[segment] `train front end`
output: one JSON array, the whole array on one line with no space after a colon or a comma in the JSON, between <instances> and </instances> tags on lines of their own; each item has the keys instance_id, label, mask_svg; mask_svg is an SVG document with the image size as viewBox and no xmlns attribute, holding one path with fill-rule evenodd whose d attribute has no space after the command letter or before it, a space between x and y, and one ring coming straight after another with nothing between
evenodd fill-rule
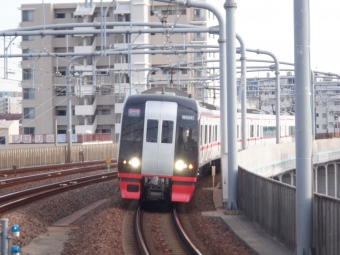
<instances>
[{"instance_id":1,"label":"train front end","mask_svg":"<svg viewBox=\"0 0 340 255\"><path fill-rule=\"evenodd\" d=\"M189 202L193 194L197 177L198 168L199 164L198 159L198 142L199 137L198 120L198 105L196 101L188 98L165 95L137 95L128 97L123 110L121 136L119 148L118 165L120 190L123 198L136 199L140 199L150 201L156 201L163 200L177 202Z\"/></svg>"}]
</instances>

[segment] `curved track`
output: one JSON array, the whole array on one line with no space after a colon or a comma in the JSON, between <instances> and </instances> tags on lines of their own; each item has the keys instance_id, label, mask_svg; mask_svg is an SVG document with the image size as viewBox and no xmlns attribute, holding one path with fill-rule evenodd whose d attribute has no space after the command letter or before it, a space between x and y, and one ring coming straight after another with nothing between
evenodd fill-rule
<instances>
[{"instance_id":1,"label":"curved track","mask_svg":"<svg viewBox=\"0 0 340 255\"><path fill-rule=\"evenodd\" d=\"M141 210L140 207L136 210L134 220L134 234L136 241L136 245L140 254L145 255L175 254L178 255L201 255L201 252L196 247L185 232L177 215L175 205L171 211L167 210L166 211L160 210Z\"/></svg>"},{"instance_id":2,"label":"curved track","mask_svg":"<svg viewBox=\"0 0 340 255\"><path fill-rule=\"evenodd\" d=\"M42 186L31 189L26 190L8 194L0 197L0 211L1 213L20 206L31 202L37 200L56 194L64 192L69 190L78 188L92 184L100 182L112 180L117 178L117 172L111 172L113 173L98 174L90 176L79 178L69 180Z\"/></svg>"},{"instance_id":3,"label":"curved track","mask_svg":"<svg viewBox=\"0 0 340 255\"><path fill-rule=\"evenodd\" d=\"M101 170L103 169L103 165L98 165L94 166L77 168L73 168L65 170L61 170L52 172L47 172L40 174L34 174L21 177L10 178L2 179L0 181L0 185L2 188L17 185L24 183L42 180L47 179L64 176L69 175L86 172L92 171ZM116 164L112 164L111 167L115 167L118 165Z\"/></svg>"}]
</instances>

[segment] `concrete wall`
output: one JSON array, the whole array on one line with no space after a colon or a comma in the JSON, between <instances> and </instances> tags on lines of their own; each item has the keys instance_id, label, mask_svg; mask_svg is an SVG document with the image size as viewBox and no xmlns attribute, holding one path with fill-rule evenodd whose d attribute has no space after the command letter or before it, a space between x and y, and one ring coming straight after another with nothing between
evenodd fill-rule
<instances>
[{"instance_id":1,"label":"concrete wall","mask_svg":"<svg viewBox=\"0 0 340 255\"><path fill-rule=\"evenodd\" d=\"M284 143L286 144L270 145L259 148L260 147L251 148L238 152L238 158L239 166L244 169L258 174L262 176L269 177L291 170L295 169L295 143ZM340 158L340 138L333 138L335 139L313 140L313 164L323 163L335 160Z\"/></svg>"}]
</instances>

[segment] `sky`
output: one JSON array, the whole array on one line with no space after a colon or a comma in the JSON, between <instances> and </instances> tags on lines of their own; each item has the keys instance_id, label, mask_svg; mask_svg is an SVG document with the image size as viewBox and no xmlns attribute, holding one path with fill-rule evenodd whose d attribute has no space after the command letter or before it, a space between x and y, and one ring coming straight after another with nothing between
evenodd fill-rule
<instances>
[{"instance_id":1,"label":"sky","mask_svg":"<svg viewBox=\"0 0 340 255\"><path fill-rule=\"evenodd\" d=\"M294 63L294 17L293 0L235 0L238 6L235 13L236 31L242 38L247 48L252 49L259 49L271 52L281 61ZM340 36L337 30L340 23L340 0L325 0L323 1L310 1L310 22L311 26L310 35L311 40L310 44L311 48L311 66L313 70L336 73L340 73ZM13 0L6 1L5 8L0 8L0 30L17 28L20 22L21 14L18 8L22 3L70 3L74 2L83 3L86 1L62 0ZM4 81L3 76L3 60L0 58L0 90L7 90L9 83L14 90L22 90L18 85L18 80L20 79L19 72L9 75L10 81ZM262 55L258 55L254 53L247 53L247 59L271 59ZM19 69L14 59L10 59L10 68L14 71ZM0 38L0 52L2 52L3 44L3 38ZM18 51L17 46L13 46L12 52Z\"/></svg>"}]
</instances>

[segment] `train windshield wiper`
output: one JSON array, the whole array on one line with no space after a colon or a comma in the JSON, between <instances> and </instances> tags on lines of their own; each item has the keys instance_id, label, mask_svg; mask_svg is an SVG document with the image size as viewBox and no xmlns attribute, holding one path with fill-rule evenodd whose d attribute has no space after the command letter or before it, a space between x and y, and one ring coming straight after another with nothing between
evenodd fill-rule
<instances>
[{"instance_id":1,"label":"train windshield wiper","mask_svg":"<svg viewBox=\"0 0 340 255\"><path fill-rule=\"evenodd\" d=\"M141 135L142 134L142 130L138 129L140 130L136 131L137 134L135 139L133 140L131 145L129 146L133 146L134 144Z\"/></svg>"}]
</instances>

